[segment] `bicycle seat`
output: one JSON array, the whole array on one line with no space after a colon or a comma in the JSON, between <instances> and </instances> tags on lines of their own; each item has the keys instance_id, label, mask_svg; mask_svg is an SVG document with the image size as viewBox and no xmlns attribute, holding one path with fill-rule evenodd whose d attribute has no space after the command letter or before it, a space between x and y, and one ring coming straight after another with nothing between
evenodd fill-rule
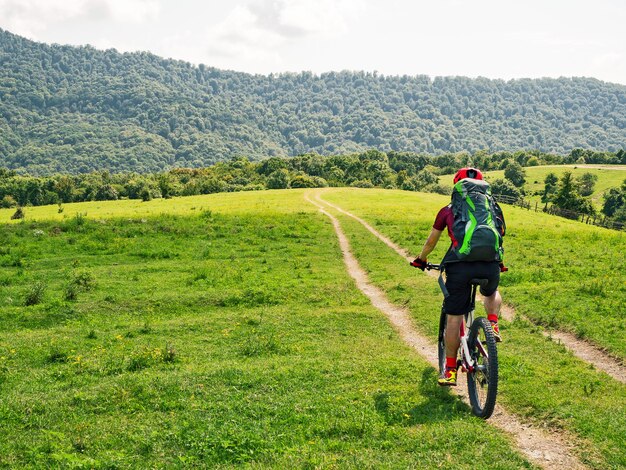
<instances>
[{"instance_id":1,"label":"bicycle seat","mask_svg":"<svg viewBox=\"0 0 626 470\"><path fill-rule=\"evenodd\" d=\"M486 287L489 281L488 279L473 278L470 282L472 286L473 285L477 285L482 287Z\"/></svg>"}]
</instances>

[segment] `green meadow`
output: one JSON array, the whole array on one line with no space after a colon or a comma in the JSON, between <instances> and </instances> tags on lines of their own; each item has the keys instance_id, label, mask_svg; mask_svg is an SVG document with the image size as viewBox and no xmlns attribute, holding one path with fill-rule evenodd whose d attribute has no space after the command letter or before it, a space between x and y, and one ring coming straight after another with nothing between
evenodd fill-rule
<instances>
[{"instance_id":1,"label":"green meadow","mask_svg":"<svg viewBox=\"0 0 626 470\"><path fill-rule=\"evenodd\" d=\"M327 218L303 200L303 191L271 191L255 193L224 194L140 203L135 201L65 205L62 213L55 207L26 208L26 220L1 225L0 278L0 466L18 468L229 468L236 465L246 468L467 468L531 468L508 439L477 418L453 395L436 387L436 371L403 343L383 315L359 292L345 270L334 231ZM439 301L432 288L427 295L433 306ZM2 210L0 216L5 222L11 214Z\"/></svg>"},{"instance_id":2,"label":"green meadow","mask_svg":"<svg viewBox=\"0 0 626 470\"><path fill-rule=\"evenodd\" d=\"M565 172L571 172L574 177L578 178L585 173L590 173L594 175L598 178L591 196L593 203L596 208L601 209L604 201L602 196L608 189L620 187L626 178L626 166L620 165L561 165L547 166L525 167L526 177L526 182L523 188L529 201L536 202L541 207L541 199L540 194L543 193L545 186L545 178L549 173L553 173L560 179ZM504 179L504 170L484 172L487 180ZM451 185L453 175L444 175L439 177L439 180L442 184Z\"/></svg>"},{"instance_id":3,"label":"green meadow","mask_svg":"<svg viewBox=\"0 0 626 470\"><path fill-rule=\"evenodd\" d=\"M561 178L564 172L569 171L577 179L585 173L590 173L594 175L598 178L591 196L592 201L597 208L601 208L604 201L602 196L608 189L620 187L626 178L626 166L620 165L584 165L568 165L525 167L526 175L526 182L524 188L531 201L540 202L540 196L536 196L537 193L543 193L545 185L545 178L550 173L554 173L557 177ZM504 178L504 171L487 172L490 179Z\"/></svg>"},{"instance_id":4,"label":"green meadow","mask_svg":"<svg viewBox=\"0 0 626 470\"><path fill-rule=\"evenodd\" d=\"M505 262L511 269L501 277L501 285L507 302L536 323L547 328L557 328L571 332L594 343L622 360L626 360L626 321L624 306L626 302L626 280L623 269L626 264L626 233L583 224L579 222L507 205L502 205L508 229L505 238ZM363 191L343 189L330 191L324 197L363 218L402 247L417 255L430 231L436 214L440 208L449 203L449 197L435 195L382 190ZM440 261L449 246L448 235L444 234L430 260L434 262Z\"/></svg>"},{"instance_id":5,"label":"green meadow","mask_svg":"<svg viewBox=\"0 0 626 470\"><path fill-rule=\"evenodd\" d=\"M626 447L626 386L575 357L562 345L547 339L540 331L555 328L570 331L596 344L622 360L626 357L624 307L626 303L626 284L623 273L624 253L610 248L624 246L625 234L504 205L508 226L506 263L511 270L502 276L501 289L504 300L533 321L500 322L505 341L499 347L501 362L499 402L515 413L541 427L567 431L579 441L580 458L588 465L598 468L621 468L626 466L624 453L613 451ZM441 296L436 280L412 268L392 250L387 248L353 218L337 213L350 238L355 254L377 285L386 291L392 301L408 308L419 328L435 340ZM431 228L436 212L449 201L447 197L395 191L341 189L324 192L323 198L363 218L375 228L412 253L418 254ZM445 235L430 260L438 263L449 244Z\"/></svg>"},{"instance_id":6,"label":"green meadow","mask_svg":"<svg viewBox=\"0 0 626 470\"><path fill-rule=\"evenodd\" d=\"M0 211L2 224L0 252L0 428L0 465L6 467L144 468L148 467L343 468L531 468L507 437L472 415L466 405L436 385L436 371L402 342L388 322L357 289L345 269L334 230L328 219L304 199L303 190L219 194L166 200L100 202L27 208L25 221L9 221L12 210ZM508 225L506 261L511 270L502 277L503 298L532 321L502 322L500 403L522 418L552 432L566 431L574 441L578 457L593 469L626 467L622 450L626 445L626 387L541 335L541 329L561 328L589 340L622 360L626 358L623 307L626 303L624 272L624 234L504 205ZM351 218L338 214L358 259L391 300L408 308L422 333L435 337L441 294L434 279L414 269ZM328 188L322 197L360 216L402 246L417 254L446 196L397 191ZM430 260L438 261L448 246L444 238Z\"/></svg>"}]
</instances>

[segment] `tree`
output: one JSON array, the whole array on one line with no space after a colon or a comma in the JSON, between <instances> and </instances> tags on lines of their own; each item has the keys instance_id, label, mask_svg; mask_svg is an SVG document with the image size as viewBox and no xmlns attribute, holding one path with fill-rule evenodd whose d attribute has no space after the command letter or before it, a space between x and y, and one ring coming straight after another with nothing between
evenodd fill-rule
<instances>
[{"instance_id":1,"label":"tree","mask_svg":"<svg viewBox=\"0 0 626 470\"><path fill-rule=\"evenodd\" d=\"M603 207L602 209L602 213L609 217L613 217L618 212L624 208L626 208L626 181L625 179L620 188L611 188L603 195L604 201Z\"/></svg>"},{"instance_id":2,"label":"tree","mask_svg":"<svg viewBox=\"0 0 626 470\"><path fill-rule=\"evenodd\" d=\"M292 179L290 184L292 188L310 188L319 187L320 182L313 179L313 178L306 175L297 175ZM318 179L323 180L322 177Z\"/></svg>"},{"instance_id":3,"label":"tree","mask_svg":"<svg viewBox=\"0 0 626 470\"><path fill-rule=\"evenodd\" d=\"M579 190L580 195L584 197L589 196L593 193L595 185L598 179L598 176L589 172L586 172L577 179Z\"/></svg>"},{"instance_id":4,"label":"tree","mask_svg":"<svg viewBox=\"0 0 626 470\"><path fill-rule=\"evenodd\" d=\"M64 203L68 203L73 201L75 197L76 190L76 186L73 179L68 176L59 176L56 180L54 184L54 190L58 195L60 200Z\"/></svg>"},{"instance_id":5,"label":"tree","mask_svg":"<svg viewBox=\"0 0 626 470\"><path fill-rule=\"evenodd\" d=\"M494 196L502 195L511 197L517 200L521 197L521 193L519 189L508 180L506 179L497 179L490 183L491 191Z\"/></svg>"},{"instance_id":6,"label":"tree","mask_svg":"<svg viewBox=\"0 0 626 470\"><path fill-rule=\"evenodd\" d=\"M267 189L285 189L289 187L290 180L289 173L286 169L282 168L275 171L270 174L268 178L267 185Z\"/></svg>"},{"instance_id":7,"label":"tree","mask_svg":"<svg viewBox=\"0 0 626 470\"><path fill-rule=\"evenodd\" d=\"M521 165L515 161L511 161L507 166L504 172L505 178L512 182L515 186L519 188L523 186L525 182L525 171Z\"/></svg>"},{"instance_id":8,"label":"tree","mask_svg":"<svg viewBox=\"0 0 626 470\"><path fill-rule=\"evenodd\" d=\"M284 158L272 157L262 161L256 170L259 174L268 176L278 170L287 168L287 163Z\"/></svg>"},{"instance_id":9,"label":"tree","mask_svg":"<svg viewBox=\"0 0 626 470\"><path fill-rule=\"evenodd\" d=\"M411 179L416 190L423 190L430 186L434 185L438 183L438 177L433 173L426 169L424 169L419 171L415 177Z\"/></svg>"},{"instance_id":10,"label":"tree","mask_svg":"<svg viewBox=\"0 0 626 470\"><path fill-rule=\"evenodd\" d=\"M99 187L95 194L95 198L97 201L112 200L117 200L119 196L117 190L110 184L104 184Z\"/></svg>"},{"instance_id":11,"label":"tree","mask_svg":"<svg viewBox=\"0 0 626 470\"><path fill-rule=\"evenodd\" d=\"M544 180L545 185L543 195L542 193L541 201L545 204L552 201L553 197L557 190L558 178L555 173L549 172Z\"/></svg>"},{"instance_id":12,"label":"tree","mask_svg":"<svg viewBox=\"0 0 626 470\"><path fill-rule=\"evenodd\" d=\"M560 209L587 214L593 214L595 211L590 201L582 197L578 192L576 183L571 172L567 171L563 175L560 182L559 188L553 199L553 204Z\"/></svg>"}]
</instances>

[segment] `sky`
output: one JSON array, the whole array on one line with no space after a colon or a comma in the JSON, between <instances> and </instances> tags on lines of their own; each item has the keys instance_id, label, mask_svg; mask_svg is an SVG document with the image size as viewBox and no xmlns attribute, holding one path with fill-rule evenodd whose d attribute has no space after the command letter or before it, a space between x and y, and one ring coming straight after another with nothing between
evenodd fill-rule
<instances>
[{"instance_id":1,"label":"sky","mask_svg":"<svg viewBox=\"0 0 626 470\"><path fill-rule=\"evenodd\" d=\"M583 76L626 85L626 0L255 0L0 0L0 28L40 42L79 45L89 44L100 49L114 48L121 52L146 50L161 56L219 68L261 74L308 71L318 73L346 70L362 70L387 75L478 76L498 79Z\"/></svg>"}]
</instances>

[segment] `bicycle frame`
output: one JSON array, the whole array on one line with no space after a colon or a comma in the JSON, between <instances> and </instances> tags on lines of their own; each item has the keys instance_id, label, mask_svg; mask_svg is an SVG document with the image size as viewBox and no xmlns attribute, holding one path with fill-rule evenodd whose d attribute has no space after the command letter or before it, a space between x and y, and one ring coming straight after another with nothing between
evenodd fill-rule
<instances>
[{"instance_id":1,"label":"bicycle frame","mask_svg":"<svg viewBox=\"0 0 626 470\"><path fill-rule=\"evenodd\" d=\"M471 310L465 316L464 321L461 322L460 331L460 339L461 343L460 347L461 355L461 367L463 372L473 372L475 368L475 362L472 358L470 352L468 342L471 325L474 319L475 305L475 301L478 285L472 285L471 304ZM483 355L488 358L488 354L482 344L478 343L477 346Z\"/></svg>"}]
</instances>

